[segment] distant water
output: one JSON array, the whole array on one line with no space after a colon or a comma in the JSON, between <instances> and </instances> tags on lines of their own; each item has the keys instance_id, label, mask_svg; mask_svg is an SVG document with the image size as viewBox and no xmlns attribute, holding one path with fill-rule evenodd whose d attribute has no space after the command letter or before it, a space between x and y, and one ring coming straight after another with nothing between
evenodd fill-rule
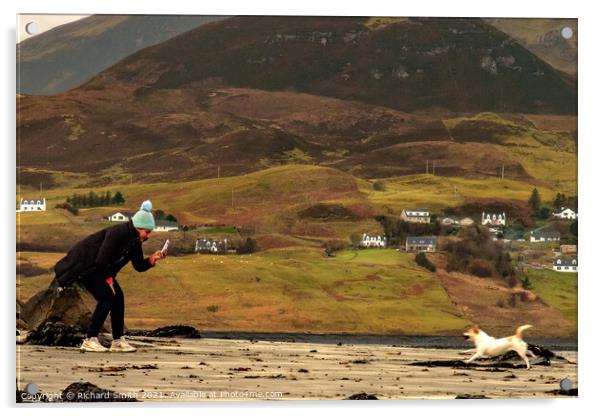
<instances>
[{"instance_id":1,"label":"distant water","mask_svg":"<svg viewBox=\"0 0 602 416\"><path fill-rule=\"evenodd\" d=\"M461 336L412 336L378 335L332 334L279 333L230 332L201 332L201 336L205 338L232 339L267 341L319 343L326 344L373 344L392 345L402 347L453 349L469 349L473 346ZM531 344L539 345L552 350L567 351L576 351L578 346L577 339L550 339L525 337L525 341Z\"/></svg>"}]
</instances>

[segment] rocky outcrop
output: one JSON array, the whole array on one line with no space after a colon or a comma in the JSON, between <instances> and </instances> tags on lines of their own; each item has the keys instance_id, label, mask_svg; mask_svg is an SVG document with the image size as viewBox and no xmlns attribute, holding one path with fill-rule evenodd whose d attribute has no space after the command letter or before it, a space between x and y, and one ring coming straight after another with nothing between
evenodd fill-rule
<instances>
[{"instance_id":1,"label":"rocky outcrop","mask_svg":"<svg viewBox=\"0 0 602 416\"><path fill-rule=\"evenodd\" d=\"M22 306L20 317L27 325L29 330L33 332L35 331L46 322L58 322L80 328L86 328L89 324L96 305L96 301L90 293L82 286L77 283L61 291L60 292L53 282L48 289L43 290L39 292L31 298ZM107 320L101 331L110 332L110 320Z\"/></svg>"}]
</instances>

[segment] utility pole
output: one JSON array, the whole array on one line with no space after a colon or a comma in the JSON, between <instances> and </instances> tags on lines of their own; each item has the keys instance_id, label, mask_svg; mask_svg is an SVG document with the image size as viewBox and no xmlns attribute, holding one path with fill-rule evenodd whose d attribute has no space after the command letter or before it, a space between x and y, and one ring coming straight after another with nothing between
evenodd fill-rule
<instances>
[{"instance_id":1,"label":"utility pole","mask_svg":"<svg viewBox=\"0 0 602 416\"><path fill-rule=\"evenodd\" d=\"M501 176L502 180L504 179L504 175L505 171L504 173L505 169L505 165L503 163L502 168L502 174Z\"/></svg>"},{"instance_id":2,"label":"utility pole","mask_svg":"<svg viewBox=\"0 0 602 416\"><path fill-rule=\"evenodd\" d=\"M429 169L428 164L429 166L429 162L430 161L426 160L426 174L430 173L429 172Z\"/></svg>"},{"instance_id":3,"label":"utility pole","mask_svg":"<svg viewBox=\"0 0 602 416\"><path fill-rule=\"evenodd\" d=\"M433 160L432 166L433 172L433 176L435 176L435 163Z\"/></svg>"},{"instance_id":4,"label":"utility pole","mask_svg":"<svg viewBox=\"0 0 602 416\"><path fill-rule=\"evenodd\" d=\"M217 178L220 179L220 170L221 166L219 164L218 167L218 173Z\"/></svg>"},{"instance_id":5,"label":"utility pole","mask_svg":"<svg viewBox=\"0 0 602 416\"><path fill-rule=\"evenodd\" d=\"M233 187L231 190L231 202L232 208L234 208L233 193Z\"/></svg>"},{"instance_id":6,"label":"utility pole","mask_svg":"<svg viewBox=\"0 0 602 416\"><path fill-rule=\"evenodd\" d=\"M42 196L43 188L43 184L44 183L40 182L40 196Z\"/></svg>"}]
</instances>

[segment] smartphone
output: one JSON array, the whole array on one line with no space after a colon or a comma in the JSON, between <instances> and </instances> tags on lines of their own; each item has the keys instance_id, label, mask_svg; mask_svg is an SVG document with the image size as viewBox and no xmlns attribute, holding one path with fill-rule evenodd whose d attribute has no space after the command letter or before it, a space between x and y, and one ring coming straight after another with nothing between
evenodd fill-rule
<instances>
[{"instance_id":1,"label":"smartphone","mask_svg":"<svg viewBox=\"0 0 602 416\"><path fill-rule=\"evenodd\" d=\"M164 244L161 250L162 255L166 255L164 254L166 253L169 246L169 241L170 243L169 239L167 239Z\"/></svg>"}]
</instances>

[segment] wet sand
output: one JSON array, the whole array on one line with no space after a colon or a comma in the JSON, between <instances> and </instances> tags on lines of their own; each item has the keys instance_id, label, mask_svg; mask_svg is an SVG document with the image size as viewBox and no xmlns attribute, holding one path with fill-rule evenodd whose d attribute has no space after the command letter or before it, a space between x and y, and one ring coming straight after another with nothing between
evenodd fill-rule
<instances>
[{"instance_id":1,"label":"wet sand","mask_svg":"<svg viewBox=\"0 0 602 416\"><path fill-rule=\"evenodd\" d=\"M361 392L374 395L379 399L453 399L459 394L482 395L491 398L528 398L561 397L547 392L559 389L559 380L568 378L577 386L577 353L573 351L558 352L571 363L553 361L551 366L533 366L529 371L524 368L511 369L430 367L409 365L417 361L455 360L468 358L455 349L410 348L387 345L362 345L211 339L178 339L131 337L131 343L139 348L136 353L82 353L76 348L17 345L17 375L21 390L29 383L37 383L40 392L51 396L60 392L73 382L89 382L103 388L143 401L272 400L340 400Z\"/></svg>"}]
</instances>

